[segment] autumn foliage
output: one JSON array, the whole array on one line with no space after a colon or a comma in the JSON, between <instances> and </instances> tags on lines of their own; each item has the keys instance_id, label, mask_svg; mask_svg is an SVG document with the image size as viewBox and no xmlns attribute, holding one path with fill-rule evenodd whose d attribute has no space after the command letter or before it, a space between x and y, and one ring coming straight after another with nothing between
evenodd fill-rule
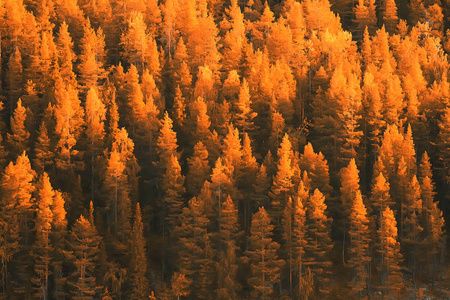
<instances>
[{"instance_id":1,"label":"autumn foliage","mask_svg":"<svg viewBox=\"0 0 450 300\"><path fill-rule=\"evenodd\" d=\"M445 220L450 214L450 93L448 52L450 48L450 7L445 1L303 0L263 1L123 0L0 0L0 299L376 299L418 298L424 285L430 287L422 297L444 298L443 289L448 278Z\"/></svg>"}]
</instances>

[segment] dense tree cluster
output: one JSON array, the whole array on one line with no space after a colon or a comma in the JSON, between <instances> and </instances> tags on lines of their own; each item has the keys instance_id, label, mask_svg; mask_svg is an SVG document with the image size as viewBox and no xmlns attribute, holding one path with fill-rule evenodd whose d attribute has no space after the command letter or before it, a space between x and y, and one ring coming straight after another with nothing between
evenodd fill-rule
<instances>
[{"instance_id":1,"label":"dense tree cluster","mask_svg":"<svg viewBox=\"0 0 450 300\"><path fill-rule=\"evenodd\" d=\"M339 297L361 299L376 295L390 299L419 295L419 284L439 285L445 277L445 217L450 211L450 93L448 52L450 48L450 8L445 1L345 0L261 1L121 0L0 0L0 215L1 299L323 299Z\"/></svg>"}]
</instances>

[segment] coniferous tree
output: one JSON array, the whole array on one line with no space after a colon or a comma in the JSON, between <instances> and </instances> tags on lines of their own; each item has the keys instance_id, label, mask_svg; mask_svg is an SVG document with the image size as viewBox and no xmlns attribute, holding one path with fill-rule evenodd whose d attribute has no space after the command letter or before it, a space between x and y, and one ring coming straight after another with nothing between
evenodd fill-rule
<instances>
[{"instance_id":1,"label":"coniferous tree","mask_svg":"<svg viewBox=\"0 0 450 300\"><path fill-rule=\"evenodd\" d=\"M100 292L101 288L97 283L96 272L99 259L101 238L98 234L94 224L81 215L80 217L73 226L70 233L68 258L72 266L72 273L68 282L71 292L71 297L74 299L93 299L97 298Z\"/></svg>"},{"instance_id":2,"label":"coniferous tree","mask_svg":"<svg viewBox=\"0 0 450 300\"><path fill-rule=\"evenodd\" d=\"M102 101L99 97L94 87L91 87L88 92L86 97L85 110L86 136L89 149L87 153L89 160L91 180L91 200L94 200L94 190L98 190L97 184L95 181L95 175L99 173L99 157L104 144L105 133L104 126L104 122L106 118L106 109Z\"/></svg>"},{"instance_id":3,"label":"coniferous tree","mask_svg":"<svg viewBox=\"0 0 450 300\"><path fill-rule=\"evenodd\" d=\"M134 221L131 232L130 241L130 259L128 271L130 280L131 289L130 298L133 299L143 299L149 297L148 282L146 275L147 269L147 261L146 242L144 235L141 210L138 202L136 206Z\"/></svg>"},{"instance_id":4,"label":"coniferous tree","mask_svg":"<svg viewBox=\"0 0 450 300\"><path fill-rule=\"evenodd\" d=\"M52 256L52 264L53 290L52 296L56 299L65 299L67 292L65 286L67 279L64 272L65 258L64 252L67 246L67 219L66 217L67 213L65 207L65 200L61 192L57 191L54 191L54 196L51 210L53 215L52 224L52 229L50 233L51 243L53 246L54 252Z\"/></svg>"},{"instance_id":5,"label":"coniferous tree","mask_svg":"<svg viewBox=\"0 0 450 300\"><path fill-rule=\"evenodd\" d=\"M32 254L34 261L34 271L35 275L32 280L35 293L34 291L35 296L41 299L50 299L49 292L52 258L54 249L51 240L51 234L53 217L53 213L51 209L53 205L54 192L47 174L43 173L37 185L37 214L35 226L36 234L36 239L32 248Z\"/></svg>"},{"instance_id":6,"label":"coniferous tree","mask_svg":"<svg viewBox=\"0 0 450 300\"><path fill-rule=\"evenodd\" d=\"M363 202L361 193L358 189L354 198L349 217L349 232L350 242L349 251L350 257L348 261L353 270L352 279L350 283L352 289L359 298L363 297L364 293L368 288L368 281L370 277L369 271L370 271L369 265L371 261L371 257L369 251L370 236L369 229L369 220L366 208Z\"/></svg>"},{"instance_id":7,"label":"coniferous tree","mask_svg":"<svg viewBox=\"0 0 450 300\"><path fill-rule=\"evenodd\" d=\"M121 241L124 241L130 232L131 228L130 220L131 214L131 201L129 197L129 189L128 177L126 171L126 163L121 159L120 154L117 150L113 149L108 159L106 169L104 182L105 198L105 204L108 214L108 224L112 232L118 236Z\"/></svg>"},{"instance_id":8,"label":"coniferous tree","mask_svg":"<svg viewBox=\"0 0 450 300\"><path fill-rule=\"evenodd\" d=\"M318 296L323 295L327 295L329 291L327 284L329 281L330 268L332 264L330 257L330 252L333 246L330 236L330 227L332 220L327 216L325 211L327 207L325 203L325 197L317 188L306 202L306 213L307 235L306 253L307 261L305 265L309 266L314 275L315 281L316 292Z\"/></svg>"},{"instance_id":9,"label":"coniferous tree","mask_svg":"<svg viewBox=\"0 0 450 300\"><path fill-rule=\"evenodd\" d=\"M251 277L248 278L248 283L252 289L251 293L252 297L262 299L269 298L273 291L273 287L279 280L281 267L284 265L284 261L278 258L277 251L281 245L272 240L272 234L274 226L270 224L270 219L267 213L263 207L260 207L258 211L253 216L251 228L251 233L249 239L249 248L245 253L249 260L251 271Z\"/></svg>"},{"instance_id":10,"label":"coniferous tree","mask_svg":"<svg viewBox=\"0 0 450 300\"><path fill-rule=\"evenodd\" d=\"M33 165L36 170L40 173L42 172L51 165L54 157L54 154L51 147L51 141L49 137L47 127L44 121L40 125L36 142L34 147L35 157L33 161Z\"/></svg>"},{"instance_id":11,"label":"coniferous tree","mask_svg":"<svg viewBox=\"0 0 450 300\"><path fill-rule=\"evenodd\" d=\"M278 161L277 166L277 172L273 180L272 190L269 195L272 199L270 209L272 220L277 224L279 224L283 208L288 199L291 194L292 196L293 188L292 178L294 175L294 171L292 165L292 159L293 153L291 147L292 147L291 143L287 134L284 137L279 149Z\"/></svg>"},{"instance_id":12,"label":"coniferous tree","mask_svg":"<svg viewBox=\"0 0 450 300\"><path fill-rule=\"evenodd\" d=\"M238 299L239 292L241 287L237 279L238 263L237 253L238 249L238 239L239 234L237 210L230 196L229 195L222 205L220 224L220 229L218 233L218 263L216 263L217 275L218 279L217 286L217 295L219 299Z\"/></svg>"},{"instance_id":13,"label":"coniferous tree","mask_svg":"<svg viewBox=\"0 0 450 300\"><path fill-rule=\"evenodd\" d=\"M359 181L359 171L356 165L355 159L352 159L347 167L341 169L340 173L341 181L341 185L340 189L341 193L342 208L341 217L343 221L343 252L343 264L345 264L346 236L347 232L349 229L350 214L352 210L353 202L357 195L360 190Z\"/></svg>"},{"instance_id":14,"label":"coniferous tree","mask_svg":"<svg viewBox=\"0 0 450 300\"><path fill-rule=\"evenodd\" d=\"M19 99L17 103L17 107L14 111L14 115L11 118L11 130L12 134L7 133L7 141L10 146L10 154L16 156L25 151L28 151L28 145L30 134L27 130L26 126L27 110L26 108L22 106L22 101Z\"/></svg>"},{"instance_id":15,"label":"coniferous tree","mask_svg":"<svg viewBox=\"0 0 450 300\"><path fill-rule=\"evenodd\" d=\"M210 174L211 169L209 165L208 158L209 154L206 148L200 140L194 147L194 152L192 156L187 159L188 165L188 172L186 176L186 188L189 193L193 195L197 195L200 191L204 183L208 178Z\"/></svg>"},{"instance_id":16,"label":"coniferous tree","mask_svg":"<svg viewBox=\"0 0 450 300\"><path fill-rule=\"evenodd\" d=\"M159 158L159 166L162 172L165 172L170 161L172 156L178 158L179 156L177 152L178 145L177 144L177 139L176 132L173 131L173 123L167 112L166 112L163 119L160 131L157 142L157 151Z\"/></svg>"},{"instance_id":17,"label":"coniferous tree","mask_svg":"<svg viewBox=\"0 0 450 300\"><path fill-rule=\"evenodd\" d=\"M213 269L211 234L207 229L209 221L206 216L203 204L195 197L189 201L189 205L183 209L183 213L180 217L180 226L174 229L179 242L179 272L187 277L191 283L188 289L190 294L198 298L204 299L209 297L212 292L213 279L212 275Z\"/></svg>"},{"instance_id":18,"label":"coniferous tree","mask_svg":"<svg viewBox=\"0 0 450 300\"><path fill-rule=\"evenodd\" d=\"M378 243L377 251L380 257L379 263L377 269L380 275L380 286L383 296L398 298L402 293L403 285L402 278L402 274L400 270L400 264L403 260L400 251L400 244L397 240L397 223L394 217L393 211L388 206L382 211L378 231Z\"/></svg>"},{"instance_id":19,"label":"coniferous tree","mask_svg":"<svg viewBox=\"0 0 450 300\"><path fill-rule=\"evenodd\" d=\"M35 200L32 194L35 189L33 182L36 174L32 169L28 157L24 153L17 158L15 163L11 162L6 168L3 173L1 185L2 201L2 206L4 209L2 212L2 237L3 285L4 291L14 288L14 294L25 296L30 294L31 290L31 276L30 272L31 264L29 254L32 244L32 222L35 208Z\"/></svg>"},{"instance_id":20,"label":"coniferous tree","mask_svg":"<svg viewBox=\"0 0 450 300\"><path fill-rule=\"evenodd\" d=\"M164 219L165 224L164 227L167 227L168 231L178 225L178 221L184 205L183 197L185 193L184 183L186 178L181 174L181 168L179 164L178 160L173 154L167 164L166 170L162 178L162 183L163 197L162 199L164 207Z\"/></svg>"}]
</instances>

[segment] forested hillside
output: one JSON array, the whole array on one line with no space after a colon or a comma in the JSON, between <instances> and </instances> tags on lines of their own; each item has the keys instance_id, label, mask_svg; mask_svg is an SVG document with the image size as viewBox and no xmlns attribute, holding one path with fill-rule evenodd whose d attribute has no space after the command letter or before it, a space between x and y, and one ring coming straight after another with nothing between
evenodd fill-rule
<instances>
[{"instance_id":1,"label":"forested hillside","mask_svg":"<svg viewBox=\"0 0 450 300\"><path fill-rule=\"evenodd\" d=\"M0 0L0 217L1 299L421 299L422 295L448 297L450 269L446 259L446 219L450 214L450 92L448 52L450 48L450 4L436 0L333 0L269 0Z\"/></svg>"}]
</instances>

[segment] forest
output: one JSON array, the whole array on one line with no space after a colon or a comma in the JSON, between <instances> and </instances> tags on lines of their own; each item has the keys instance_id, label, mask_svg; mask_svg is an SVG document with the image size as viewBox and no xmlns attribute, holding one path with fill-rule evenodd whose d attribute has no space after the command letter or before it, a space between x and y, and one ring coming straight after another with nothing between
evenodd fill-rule
<instances>
[{"instance_id":1,"label":"forest","mask_svg":"<svg viewBox=\"0 0 450 300\"><path fill-rule=\"evenodd\" d=\"M450 90L448 53L450 49L450 4L436 0L21 0L0 0L0 248L1 268L0 299L164 299L447 299L450 295L450 266L447 262L446 234L450 215Z\"/></svg>"}]
</instances>

